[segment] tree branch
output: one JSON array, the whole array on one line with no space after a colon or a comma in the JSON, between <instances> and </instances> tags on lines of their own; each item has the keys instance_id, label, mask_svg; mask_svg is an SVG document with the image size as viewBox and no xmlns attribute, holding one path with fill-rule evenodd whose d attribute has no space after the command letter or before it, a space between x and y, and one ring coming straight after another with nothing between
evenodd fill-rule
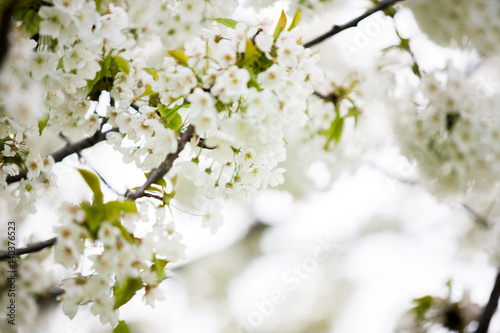
<instances>
[{"instance_id":1,"label":"tree branch","mask_svg":"<svg viewBox=\"0 0 500 333\"><path fill-rule=\"evenodd\" d=\"M67 144L62 148L51 155L56 163L62 161L66 157L74 153L78 153L84 149L89 148L102 141L106 140L106 134L110 132L116 132L119 130L116 128L112 128L111 130L104 132L102 130L98 130L93 136L83 139L73 144ZM27 174L27 170L23 169L17 175L13 176L9 176L6 180L7 184L11 184L19 181L26 178Z\"/></svg>"},{"instance_id":2,"label":"tree branch","mask_svg":"<svg viewBox=\"0 0 500 333\"><path fill-rule=\"evenodd\" d=\"M194 131L194 125L189 125L185 132L181 136L178 141L178 148L176 152L168 155L164 162L156 169L151 172L145 184L135 191L126 196L128 200L135 200L143 196L153 197L162 200L162 198L149 194L145 192L151 185L160 179L171 169L172 165L184 148L186 143L193 137ZM118 131L114 127L112 130L105 132L98 131L91 137L83 140L73 145L68 144L63 148L52 155L57 162L62 160L63 158L81 150L92 146L105 139L106 134L112 131ZM55 245L57 238L55 237L50 239L28 245L25 247L16 249L15 254L16 256L39 251L45 248ZM0 260L5 260L10 257L8 251L0 251ZM19 179L26 177L26 171L24 169L24 176Z\"/></svg>"},{"instance_id":3,"label":"tree branch","mask_svg":"<svg viewBox=\"0 0 500 333\"><path fill-rule=\"evenodd\" d=\"M204 138L200 138L198 142L197 146L203 149L206 149L211 150L217 148L215 147L208 146L205 144L205 140Z\"/></svg>"},{"instance_id":4,"label":"tree branch","mask_svg":"<svg viewBox=\"0 0 500 333\"><path fill-rule=\"evenodd\" d=\"M313 40L303 44L303 47L308 48L315 45L320 43L332 36L336 34L349 28L356 27L359 23L361 21L375 13L383 10L395 4L395 3L404 0L383 0L374 7L366 12L360 16L342 25L334 25L331 30L324 34L318 37Z\"/></svg>"},{"instance_id":5,"label":"tree branch","mask_svg":"<svg viewBox=\"0 0 500 333\"><path fill-rule=\"evenodd\" d=\"M498 301L500 296L500 270L496 277L495 283L488 302L484 309L482 314L480 318L478 327L475 333L487 333L491 319L495 313L498 305Z\"/></svg>"},{"instance_id":6,"label":"tree branch","mask_svg":"<svg viewBox=\"0 0 500 333\"><path fill-rule=\"evenodd\" d=\"M178 157L184 148L186 143L193 137L194 131L194 125L189 125L186 130L181 136L178 140L178 148L176 152L168 155L165 160L157 169L152 170L146 182L139 188L135 191L127 195L127 199L134 200L139 198L145 196L145 191L154 183L163 177L171 168L174 162Z\"/></svg>"},{"instance_id":7,"label":"tree branch","mask_svg":"<svg viewBox=\"0 0 500 333\"><path fill-rule=\"evenodd\" d=\"M143 196L158 198L156 199L163 200L158 196L151 195L145 192L151 185L163 177L171 169L172 165L184 148L186 143L193 137L194 131L194 125L189 125L185 132L181 136L178 141L178 148L176 152L169 154L159 167L151 172L145 184L135 191L126 196L128 200L135 200ZM113 129L106 132L99 131L90 138L85 139L73 145L69 144L57 152L51 155L58 161L71 154L94 145L99 142L104 140L107 133L118 129ZM16 256L39 251L45 248L53 246L57 242L57 238L55 237L50 239L28 245L25 247L16 249L15 254ZM0 251L0 260L5 260L11 257L8 251ZM21 179L25 177L27 173Z\"/></svg>"},{"instance_id":8,"label":"tree branch","mask_svg":"<svg viewBox=\"0 0 500 333\"><path fill-rule=\"evenodd\" d=\"M52 246L57 242L57 238L53 236L53 238L43 241L35 243L33 243L21 248L17 248L15 251L15 256L19 256L25 254L36 252ZM0 251L0 260L5 260L10 258L11 256L8 251Z\"/></svg>"}]
</instances>

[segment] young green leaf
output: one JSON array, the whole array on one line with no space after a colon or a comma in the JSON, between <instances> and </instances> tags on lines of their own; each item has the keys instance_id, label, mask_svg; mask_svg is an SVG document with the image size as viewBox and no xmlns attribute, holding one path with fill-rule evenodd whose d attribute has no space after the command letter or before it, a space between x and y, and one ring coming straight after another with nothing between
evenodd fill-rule
<instances>
[{"instance_id":1,"label":"young green leaf","mask_svg":"<svg viewBox=\"0 0 500 333\"><path fill-rule=\"evenodd\" d=\"M102 203L103 201L103 195L100 186L100 182L98 177L93 173L87 170L83 169L78 169L79 172L93 192L94 194L93 202L96 203Z\"/></svg>"},{"instance_id":2,"label":"young green leaf","mask_svg":"<svg viewBox=\"0 0 500 333\"><path fill-rule=\"evenodd\" d=\"M236 25L240 22L231 19L223 18L215 18L217 19L213 19L213 20L226 26L235 29L236 27Z\"/></svg>"},{"instance_id":3,"label":"young green leaf","mask_svg":"<svg viewBox=\"0 0 500 333\"><path fill-rule=\"evenodd\" d=\"M333 122L332 122L331 126L327 132L327 141L325 144L324 149L327 150L329 145L332 140L334 140L336 144L338 144L340 140L342 134L344 122L344 118L338 115L337 116Z\"/></svg>"},{"instance_id":4,"label":"young green leaf","mask_svg":"<svg viewBox=\"0 0 500 333\"><path fill-rule=\"evenodd\" d=\"M251 40L247 38L246 43L245 53L244 58L247 60L251 59L254 55L257 50L257 47L253 44Z\"/></svg>"},{"instance_id":5,"label":"young green leaf","mask_svg":"<svg viewBox=\"0 0 500 333\"><path fill-rule=\"evenodd\" d=\"M185 55L183 50L171 50L173 51L168 51L168 52L172 57L183 65L187 67L188 67L188 65L187 63L189 59L189 57Z\"/></svg>"},{"instance_id":6,"label":"young green leaf","mask_svg":"<svg viewBox=\"0 0 500 333\"><path fill-rule=\"evenodd\" d=\"M138 98L140 98L154 94L154 92L151 87L152 86L148 86L146 89Z\"/></svg>"},{"instance_id":7,"label":"young green leaf","mask_svg":"<svg viewBox=\"0 0 500 333\"><path fill-rule=\"evenodd\" d=\"M22 20L30 9L30 5L32 5L27 1L18 1L18 4L15 5L13 9L12 16L14 20L18 21ZM0 1L0 13L3 14L3 11L8 4L8 2Z\"/></svg>"},{"instance_id":8,"label":"young green leaf","mask_svg":"<svg viewBox=\"0 0 500 333\"><path fill-rule=\"evenodd\" d=\"M299 23L301 18L301 11L299 8L294 15L292 22L288 30L289 31L293 30Z\"/></svg>"},{"instance_id":9,"label":"young green leaf","mask_svg":"<svg viewBox=\"0 0 500 333\"><path fill-rule=\"evenodd\" d=\"M109 55L103 60L101 72L101 77L112 77L112 73L111 73L110 69L112 58L112 57L113 56Z\"/></svg>"},{"instance_id":10,"label":"young green leaf","mask_svg":"<svg viewBox=\"0 0 500 333\"><path fill-rule=\"evenodd\" d=\"M157 184L161 186L162 187L167 187L167 184L164 178L160 178L159 180L154 183L155 184ZM150 174L151 173L145 173L145 177L148 178ZM154 190L159 191L158 189L154 189Z\"/></svg>"},{"instance_id":11,"label":"young green leaf","mask_svg":"<svg viewBox=\"0 0 500 333\"><path fill-rule=\"evenodd\" d=\"M113 56L112 59L112 64L117 70L126 73L124 74L129 74L130 69L129 66L128 61L122 57L118 56ZM115 73L114 73L115 75L117 74Z\"/></svg>"},{"instance_id":12,"label":"young green leaf","mask_svg":"<svg viewBox=\"0 0 500 333\"><path fill-rule=\"evenodd\" d=\"M116 327L114 328L112 333L130 333L130 331L128 325L124 322L126 321L120 321Z\"/></svg>"},{"instance_id":13,"label":"young green leaf","mask_svg":"<svg viewBox=\"0 0 500 333\"><path fill-rule=\"evenodd\" d=\"M158 282L164 281L163 280L167 277L164 270L169 261L166 260L158 259L155 254L153 257L153 264L151 268L154 272L156 272Z\"/></svg>"},{"instance_id":14,"label":"young green leaf","mask_svg":"<svg viewBox=\"0 0 500 333\"><path fill-rule=\"evenodd\" d=\"M276 39L282 31L286 28L287 20L284 10L282 10L281 15L278 22L273 34L273 37Z\"/></svg>"},{"instance_id":15,"label":"young green leaf","mask_svg":"<svg viewBox=\"0 0 500 333\"><path fill-rule=\"evenodd\" d=\"M40 25L41 19L38 15L38 12L32 9L31 9L29 10L28 10L24 18L24 24L28 36L31 37L37 34L40 28Z\"/></svg>"},{"instance_id":16,"label":"young green leaf","mask_svg":"<svg viewBox=\"0 0 500 333\"><path fill-rule=\"evenodd\" d=\"M139 290L143 288L142 280L139 278L128 278L124 283L120 285L116 283L113 288L113 291L115 299L115 303L113 308L116 310L117 309L128 302L135 294Z\"/></svg>"},{"instance_id":17,"label":"young green leaf","mask_svg":"<svg viewBox=\"0 0 500 333\"><path fill-rule=\"evenodd\" d=\"M156 68L150 67L152 68L144 68L145 71L149 74L156 80L160 79L159 78L157 72L164 70L161 68Z\"/></svg>"},{"instance_id":18,"label":"young green leaf","mask_svg":"<svg viewBox=\"0 0 500 333\"><path fill-rule=\"evenodd\" d=\"M81 206L82 210L86 213L86 224L89 231L94 239L98 238L97 237L97 233L104 218L105 215L104 210L104 205L101 203L94 203L90 205L86 203L82 203Z\"/></svg>"},{"instance_id":19,"label":"young green leaf","mask_svg":"<svg viewBox=\"0 0 500 333\"><path fill-rule=\"evenodd\" d=\"M137 208L134 201L130 200L126 200L122 202L120 201L112 201L108 202L104 205L105 215L106 220L111 222L118 221L121 213L137 213Z\"/></svg>"},{"instance_id":20,"label":"young green leaf","mask_svg":"<svg viewBox=\"0 0 500 333\"><path fill-rule=\"evenodd\" d=\"M95 0L96 7L96 11L99 11L100 9L100 5L101 7L102 0Z\"/></svg>"},{"instance_id":21,"label":"young green leaf","mask_svg":"<svg viewBox=\"0 0 500 333\"><path fill-rule=\"evenodd\" d=\"M175 131L178 131L182 126L182 117L176 112L172 115L174 116L170 119L167 119L165 126L167 128L169 128Z\"/></svg>"},{"instance_id":22,"label":"young green leaf","mask_svg":"<svg viewBox=\"0 0 500 333\"><path fill-rule=\"evenodd\" d=\"M39 134L41 135L48 122L50 118L50 113L48 112L39 120L38 124L39 130Z\"/></svg>"}]
</instances>

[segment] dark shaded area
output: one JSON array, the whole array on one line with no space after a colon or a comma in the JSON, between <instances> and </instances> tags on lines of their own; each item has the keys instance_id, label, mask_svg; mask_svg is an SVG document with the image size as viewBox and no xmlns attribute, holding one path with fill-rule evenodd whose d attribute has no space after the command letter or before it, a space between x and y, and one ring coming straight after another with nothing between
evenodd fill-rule
<instances>
[{"instance_id":1,"label":"dark shaded area","mask_svg":"<svg viewBox=\"0 0 500 333\"><path fill-rule=\"evenodd\" d=\"M482 314L480 318L478 327L475 333L487 333L489 328L490 322L492 318L495 313L498 306L498 301L500 297L500 270L496 277L495 283L488 302L484 309Z\"/></svg>"},{"instance_id":2,"label":"dark shaded area","mask_svg":"<svg viewBox=\"0 0 500 333\"><path fill-rule=\"evenodd\" d=\"M11 21L11 17L15 6L15 2L16 1L12 0L7 2L4 6L0 7L1 14L0 19L0 70L2 67L5 59L8 53L10 45L9 44L8 35L10 27Z\"/></svg>"}]
</instances>

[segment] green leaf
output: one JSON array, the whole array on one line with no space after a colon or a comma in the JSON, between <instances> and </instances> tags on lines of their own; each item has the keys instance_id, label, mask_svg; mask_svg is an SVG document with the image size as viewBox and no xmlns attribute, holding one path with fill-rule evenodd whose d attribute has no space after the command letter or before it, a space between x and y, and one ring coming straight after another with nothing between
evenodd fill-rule
<instances>
[{"instance_id":1,"label":"green leaf","mask_svg":"<svg viewBox=\"0 0 500 333\"><path fill-rule=\"evenodd\" d=\"M42 133L48 122L50 118L50 114L51 113L47 112L38 123L39 131L39 135L42 135Z\"/></svg>"},{"instance_id":2,"label":"green leaf","mask_svg":"<svg viewBox=\"0 0 500 333\"><path fill-rule=\"evenodd\" d=\"M87 170L83 169L78 169L79 172L93 192L94 193L94 197L93 202L96 203L102 203L103 201L103 195L100 186L100 182L98 177L93 173Z\"/></svg>"},{"instance_id":3,"label":"green leaf","mask_svg":"<svg viewBox=\"0 0 500 333\"><path fill-rule=\"evenodd\" d=\"M182 117L177 113L175 113L172 119L167 119L167 121L165 125L165 127L177 131L182 127Z\"/></svg>"},{"instance_id":4,"label":"green leaf","mask_svg":"<svg viewBox=\"0 0 500 333\"><path fill-rule=\"evenodd\" d=\"M186 104L178 104L171 108L164 108L166 107L162 104L158 104L157 106L158 110L162 116L167 118L169 121L172 117L173 119L173 114L183 107L187 107L190 105Z\"/></svg>"},{"instance_id":5,"label":"green leaf","mask_svg":"<svg viewBox=\"0 0 500 333\"><path fill-rule=\"evenodd\" d=\"M41 19L38 15L38 12L32 9L31 9L26 12L26 14L23 21L26 31L29 37L31 37L37 34L39 30L40 26Z\"/></svg>"},{"instance_id":6,"label":"green leaf","mask_svg":"<svg viewBox=\"0 0 500 333\"><path fill-rule=\"evenodd\" d=\"M412 310L416 315L419 320L423 320L424 319L426 314L431 308L434 303L434 298L431 296L425 296L423 297L418 299L414 299L413 302L417 304L416 305Z\"/></svg>"},{"instance_id":7,"label":"green leaf","mask_svg":"<svg viewBox=\"0 0 500 333\"><path fill-rule=\"evenodd\" d=\"M247 60L252 58L257 50L257 47L253 44L251 40L247 38L246 43L245 53L244 58L247 59Z\"/></svg>"},{"instance_id":8,"label":"green leaf","mask_svg":"<svg viewBox=\"0 0 500 333\"><path fill-rule=\"evenodd\" d=\"M58 64L57 69L60 69L64 67L64 61L63 63L64 56L60 58Z\"/></svg>"},{"instance_id":9,"label":"green leaf","mask_svg":"<svg viewBox=\"0 0 500 333\"><path fill-rule=\"evenodd\" d=\"M344 118L337 115L337 116L333 122L332 122L331 126L327 132L327 141L325 144L324 149L327 150L330 143L333 139L337 144L340 140L343 129L344 122Z\"/></svg>"},{"instance_id":10,"label":"green leaf","mask_svg":"<svg viewBox=\"0 0 500 333\"><path fill-rule=\"evenodd\" d=\"M122 202L120 201L113 201L107 202L104 206L105 220L112 222L119 221L119 217L121 213L137 213L137 208L134 201L130 200L126 200Z\"/></svg>"},{"instance_id":11,"label":"green leaf","mask_svg":"<svg viewBox=\"0 0 500 333\"><path fill-rule=\"evenodd\" d=\"M361 113L357 106L353 105L353 106L349 108L347 113L346 116L347 117L353 117L355 121L355 126L357 126L359 116Z\"/></svg>"},{"instance_id":12,"label":"green leaf","mask_svg":"<svg viewBox=\"0 0 500 333\"><path fill-rule=\"evenodd\" d=\"M149 106L154 107L156 107L161 104L159 104L160 98L158 93L154 93L154 94L149 95Z\"/></svg>"},{"instance_id":13,"label":"green leaf","mask_svg":"<svg viewBox=\"0 0 500 333\"><path fill-rule=\"evenodd\" d=\"M151 95L155 93L152 89L151 86L148 86L146 89L138 98L140 98Z\"/></svg>"},{"instance_id":14,"label":"green leaf","mask_svg":"<svg viewBox=\"0 0 500 333\"><path fill-rule=\"evenodd\" d=\"M120 307L128 302L135 294L139 290L143 288L143 284L141 278L127 278L124 283L120 285L116 283L113 288L113 291L115 299L114 310L118 309Z\"/></svg>"},{"instance_id":15,"label":"green leaf","mask_svg":"<svg viewBox=\"0 0 500 333\"><path fill-rule=\"evenodd\" d=\"M282 10L281 14L274 32L272 36L276 39L279 35L286 27L287 19L284 10Z\"/></svg>"},{"instance_id":16,"label":"green leaf","mask_svg":"<svg viewBox=\"0 0 500 333\"><path fill-rule=\"evenodd\" d=\"M96 10L97 11L101 10L100 9L100 5L101 7L102 0L95 0Z\"/></svg>"},{"instance_id":17,"label":"green leaf","mask_svg":"<svg viewBox=\"0 0 500 333\"><path fill-rule=\"evenodd\" d=\"M164 188L167 187L167 184L164 178L161 178L154 183L157 184Z\"/></svg>"},{"instance_id":18,"label":"green leaf","mask_svg":"<svg viewBox=\"0 0 500 333\"><path fill-rule=\"evenodd\" d=\"M172 57L183 65L187 67L188 67L188 65L187 63L189 59L189 57L185 55L183 50L171 50L173 51L168 51L168 52Z\"/></svg>"},{"instance_id":19,"label":"green leaf","mask_svg":"<svg viewBox=\"0 0 500 333\"><path fill-rule=\"evenodd\" d=\"M145 71L149 74L156 80L160 79L159 78L157 72L164 70L161 68L155 68L151 67L149 68L144 68Z\"/></svg>"},{"instance_id":20,"label":"green leaf","mask_svg":"<svg viewBox=\"0 0 500 333\"><path fill-rule=\"evenodd\" d=\"M112 333L130 333L130 331L125 321L120 321L116 327L114 328Z\"/></svg>"},{"instance_id":21,"label":"green leaf","mask_svg":"<svg viewBox=\"0 0 500 333\"><path fill-rule=\"evenodd\" d=\"M226 26L235 29L236 27L236 25L240 22L231 19L223 18L215 18L217 19L213 19L213 20Z\"/></svg>"},{"instance_id":22,"label":"green leaf","mask_svg":"<svg viewBox=\"0 0 500 333\"><path fill-rule=\"evenodd\" d=\"M158 259L154 253L153 260L153 264L151 268L156 274L158 282L160 282L167 278L167 277L164 270L169 261L166 260Z\"/></svg>"},{"instance_id":23,"label":"green leaf","mask_svg":"<svg viewBox=\"0 0 500 333\"><path fill-rule=\"evenodd\" d=\"M128 74L130 70L129 65L127 60L119 56L115 56L108 54L101 62L101 70L97 72L95 78L91 80L87 80L88 97L92 100L97 101L102 91L109 91L113 88L114 80L117 74L121 72Z\"/></svg>"},{"instance_id":24,"label":"green leaf","mask_svg":"<svg viewBox=\"0 0 500 333\"><path fill-rule=\"evenodd\" d=\"M123 238L132 244L135 240L135 239L123 226L120 221L120 217L121 213L137 213L137 208L134 201L128 200L122 201L111 201L103 205L103 213L102 220L110 222L111 224L119 229Z\"/></svg>"},{"instance_id":25,"label":"green leaf","mask_svg":"<svg viewBox=\"0 0 500 333\"><path fill-rule=\"evenodd\" d=\"M104 218L104 205L101 203L95 204L90 205L82 202L81 207L84 211L86 213L87 221L86 220L87 227L93 238L96 239L97 237L97 233Z\"/></svg>"},{"instance_id":26,"label":"green leaf","mask_svg":"<svg viewBox=\"0 0 500 333\"><path fill-rule=\"evenodd\" d=\"M182 125L182 118L177 112L180 108L190 106L187 104L178 104L171 108L165 109L165 105L159 104L157 105L158 111L162 116L161 120L163 124L166 128L168 128L172 129L176 131L180 129Z\"/></svg>"},{"instance_id":27,"label":"green leaf","mask_svg":"<svg viewBox=\"0 0 500 333\"><path fill-rule=\"evenodd\" d=\"M288 30L289 31L293 30L299 23L301 18L301 11L299 8L294 15L292 22Z\"/></svg>"},{"instance_id":28,"label":"green leaf","mask_svg":"<svg viewBox=\"0 0 500 333\"><path fill-rule=\"evenodd\" d=\"M164 178L160 178L159 180L154 183L155 184L157 184L163 187L167 187L167 184ZM145 177L148 178L149 178L150 173L145 173ZM159 189L153 188L154 191L160 191ZM149 187L148 190L150 190Z\"/></svg>"},{"instance_id":29,"label":"green leaf","mask_svg":"<svg viewBox=\"0 0 500 333\"><path fill-rule=\"evenodd\" d=\"M112 77L112 73L111 73L110 69L112 58L112 57L113 56L109 55L103 60L101 72L101 77Z\"/></svg>"},{"instance_id":30,"label":"green leaf","mask_svg":"<svg viewBox=\"0 0 500 333\"><path fill-rule=\"evenodd\" d=\"M122 57L118 56L113 56L112 59L112 65L115 65L116 69L128 75L130 70L128 61ZM113 75L116 75L116 73L113 73Z\"/></svg>"},{"instance_id":31,"label":"green leaf","mask_svg":"<svg viewBox=\"0 0 500 333\"><path fill-rule=\"evenodd\" d=\"M249 69L250 79L247 85L248 85L249 89L251 87L255 87L259 92L263 90L262 89L259 84L256 77L255 72L254 74L252 70L251 72Z\"/></svg>"},{"instance_id":32,"label":"green leaf","mask_svg":"<svg viewBox=\"0 0 500 333\"><path fill-rule=\"evenodd\" d=\"M12 14L13 18L17 21L19 21L23 19L30 8L30 4L29 3L25 3L23 4L17 4L14 8ZM2 15L3 13L4 7L5 7L9 4L7 3L1 3L0 1L0 7L2 10Z\"/></svg>"}]
</instances>

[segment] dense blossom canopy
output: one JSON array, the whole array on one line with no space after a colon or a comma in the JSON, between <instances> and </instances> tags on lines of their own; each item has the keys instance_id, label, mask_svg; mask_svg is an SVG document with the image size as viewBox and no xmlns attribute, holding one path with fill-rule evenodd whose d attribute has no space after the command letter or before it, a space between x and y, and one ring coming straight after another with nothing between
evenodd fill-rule
<instances>
[{"instance_id":1,"label":"dense blossom canopy","mask_svg":"<svg viewBox=\"0 0 500 333\"><path fill-rule=\"evenodd\" d=\"M311 24L323 12L344 7L345 1L299 0L279 2L287 11L270 20L263 13L274 6L275 1L195 0L110 1L68 0L25 0L18 3L0 2L0 9L14 18L7 25L8 48L0 69L0 159L1 219L18 221L37 213L36 202L43 197L57 197L58 176L54 166L66 156L104 141L123 156L123 162L139 168L147 181L112 197L103 194L105 181L90 168L77 170L94 195L90 201L60 203L59 220L53 229L58 241L52 249L22 257L18 263L18 324L27 328L34 323L38 309L37 298L55 285L65 292L57 296L67 317L74 318L82 304L90 304L90 311L104 323L116 327L120 320L119 308L142 289L145 303L152 306L166 297L157 286L171 275L170 266L188 259L182 237L175 227L173 209L199 217L202 226L214 233L223 225L222 208L229 202L249 202L264 189L275 188L291 192L297 200L328 187L344 172L352 172L384 139L373 130L386 118L394 134L394 143L418 171L416 182L442 200L491 199L496 195L500 170L500 133L499 122L500 96L494 83L500 74L493 58L498 53L500 30L500 5L496 0L466 1L409 0L385 9L383 14L398 19L397 10L411 11L421 31L436 43L467 59L467 66L450 60L442 69L419 64L417 54L396 23L395 45L377 53L375 66L336 76L335 70L322 69L319 51L305 47L299 24ZM421 321L409 316L400 332L417 332ZM0 282L0 314L10 302ZM310 170L321 165L323 182L316 182ZM236 20L238 11L257 13L253 19ZM475 319L476 305L470 305L466 325ZM490 245L491 259L498 261L500 250ZM485 82L481 73L491 68L492 82ZM64 274L47 268L56 263L64 267ZM10 267L3 260L0 264L1 277ZM0 330L8 332L14 328L1 321ZM374 4L360 1L365 9Z\"/></svg>"}]
</instances>

